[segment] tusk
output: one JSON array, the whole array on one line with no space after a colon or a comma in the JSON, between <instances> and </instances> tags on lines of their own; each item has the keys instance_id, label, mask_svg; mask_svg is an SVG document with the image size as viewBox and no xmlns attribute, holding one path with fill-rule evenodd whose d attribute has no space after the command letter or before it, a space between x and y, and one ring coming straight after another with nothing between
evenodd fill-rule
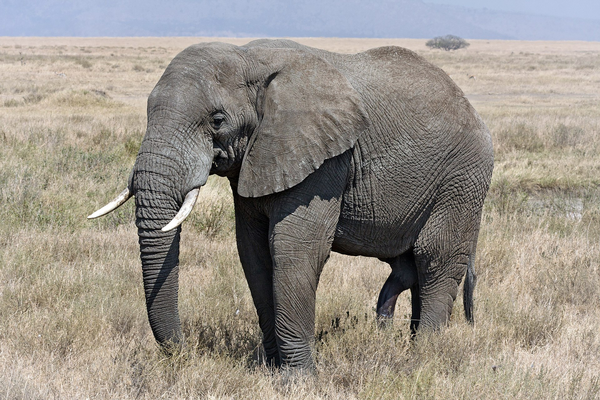
<instances>
[{"instance_id":1,"label":"tusk","mask_svg":"<svg viewBox=\"0 0 600 400\"><path fill-rule=\"evenodd\" d=\"M126 202L132 195L131 191L127 188L121 192L115 199L103 207L87 217L89 219L93 219L105 215L114 210Z\"/></svg>"},{"instance_id":2,"label":"tusk","mask_svg":"<svg viewBox=\"0 0 600 400\"><path fill-rule=\"evenodd\" d=\"M195 188L189 192L185 197L184 201L179 211L176 215L171 222L161 229L164 233L177 227L188 217L192 210L195 204L198 197L199 192L200 188Z\"/></svg>"}]
</instances>

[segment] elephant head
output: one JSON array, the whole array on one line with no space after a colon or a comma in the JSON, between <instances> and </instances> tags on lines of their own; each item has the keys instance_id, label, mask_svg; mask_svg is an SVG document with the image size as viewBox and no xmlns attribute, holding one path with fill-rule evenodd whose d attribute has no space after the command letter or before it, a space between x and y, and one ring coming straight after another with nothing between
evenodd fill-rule
<instances>
[{"instance_id":1,"label":"elephant head","mask_svg":"<svg viewBox=\"0 0 600 400\"><path fill-rule=\"evenodd\" d=\"M182 342L182 336L177 306L180 225L194 205L200 188L211 173L228 177L235 192L244 197L265 196L291 188L301 182L327 159L338 155L351 148L368 123L360 98L348 81L335 67L318 56L305 50L289 48L268 48L260 45L241 47L218 43L191 46L176 56L167 68L149 97L147 108L147 129L126 189L114 201L88 217L95 218L110 212L134 195L147 309L152 332L159 343Z\"/></svg>"}]
</instances>

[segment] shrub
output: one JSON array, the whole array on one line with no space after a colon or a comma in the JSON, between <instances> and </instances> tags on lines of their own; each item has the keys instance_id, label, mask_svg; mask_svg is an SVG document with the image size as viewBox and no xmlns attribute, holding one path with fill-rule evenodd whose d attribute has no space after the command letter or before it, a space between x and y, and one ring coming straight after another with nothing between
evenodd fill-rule
<instances>
[{"instance_id":1,"label":"shrub","mask_svg":"<svg viewBox=\"0 0 600 400\"><path fill-rule=\"evenodd\" d=\"M436 37L426 42L426 46L435 49L442 49L448 51L452 50L456 50L468 47L470 44L466 40L454 35L448 35L444 36Z\"/></svg>"},{"instance_id":2,"label":"shrub","mask_svg":"<svg viewBox=\"0 0 600 400\"><path fill-rule=\"evenodd\" d=\"M88 59L80 57L78 57L74 59L74 62L82 67L88 69L92 67L92 64Z\"/></svg>"}]
</instances>

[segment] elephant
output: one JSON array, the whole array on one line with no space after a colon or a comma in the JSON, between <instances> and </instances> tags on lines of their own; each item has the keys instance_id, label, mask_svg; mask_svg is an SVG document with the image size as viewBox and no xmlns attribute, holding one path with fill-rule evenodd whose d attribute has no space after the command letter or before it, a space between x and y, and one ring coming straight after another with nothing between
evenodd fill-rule
<instances>
[{"instance_id":1,"label":"elephant","mask_svg":"<svg viewBox=\"0 0 600 400\"><path fill-rule=\"evenodd\" d=\"M228 178L233 194L236 242L241 263L258 316L267 364L274 367L288 367L294 370L314 370L315 297L320 275L331 252L379 258L392 268L378 298L377 315L384 320L392 317L399 293L410 288L412 305L411 332L444 327L448 322L463 276L466 319L473 321L474 262L482 210L493 170L493 148L489 130L462 92L446 73L410 50L395 46L377 48L356 54L340 54L309 47L289 40L259 39L242 46L216 42L191 45L173 58L147 99L147 128L125 191L88 218L103 216L134 196L144 286L148 318L155 339L161 345L184 343L178 311L178 271L181 224L190 213L200 190L211 174Z\"/></svg>"}]
</instances>

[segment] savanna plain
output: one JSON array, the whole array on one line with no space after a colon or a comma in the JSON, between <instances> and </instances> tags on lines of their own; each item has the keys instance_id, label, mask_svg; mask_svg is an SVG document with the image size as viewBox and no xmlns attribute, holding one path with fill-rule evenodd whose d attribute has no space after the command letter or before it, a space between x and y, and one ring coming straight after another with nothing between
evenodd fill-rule
<instances>
[{"instance_id":1,"label":"savanna plain","mask_svg":"<svg viewBox=\"0 0 600 400\"><path fill-rule=\"evenodd\" d=\"M303 398L356 399L599 399L600 393L600 43L567 42L472 41L469 48L453 52L428 49L421 40L299 39L302 43L347 54L389 44L410 48L446 71L462 89L490 128L495 146L495 171L484 209L476 263L475 326L466 323L459 294L448 329L409 339L410 297L402 294L391 329L377 329L374 309L379 291L389 273L388 265L372 259L332 255L323 272L318 291L315 337L316 375L299 379L267 370L262 363L259 325L236 252L233 207L227 180L211 177L183 231L180 265L180 309L187 348L169 359L156 347L146 316L132 201L103 219L88 221L85 217L124 189L145 129L145 100L172 57L186 46L209 38L125 38L103 39L37 38L0 38L0 399L92 398L99 399L213 398L218 399L294 399ZM247 39L222 39L239 45Z\"/></svg>"}]
</instances>

